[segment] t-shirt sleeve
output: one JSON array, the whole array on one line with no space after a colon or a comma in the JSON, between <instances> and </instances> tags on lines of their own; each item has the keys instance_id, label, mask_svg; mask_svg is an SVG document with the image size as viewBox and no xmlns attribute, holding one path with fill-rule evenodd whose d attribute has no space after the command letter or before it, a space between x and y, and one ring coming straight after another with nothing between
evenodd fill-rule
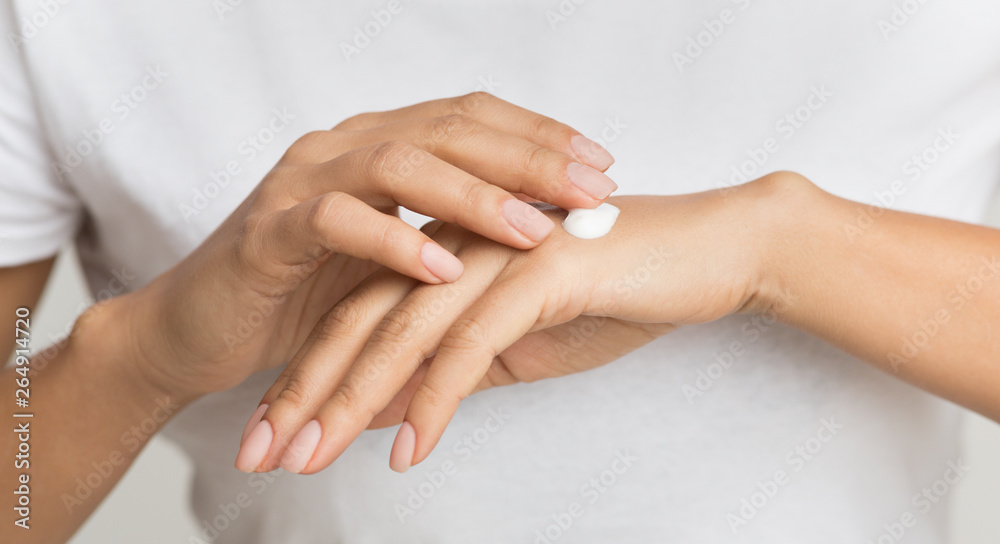
<instances>
[{"instance_id":1,"label":"t-shirt sleeve","mask_svg":"<svg viewBox=\"0 0 1000 544\"><path fill-rule=\"evenodd\" d=\"M11 22L15 20L6 1L0 4L0 34L8 43L0 44L0 149L0 267L8 267L36 261L55 255L62 246L74 237L83 214L83 208L80 201L68 183L59 178L52 168L52 152L45 138L39 114L39 110L21 54L21 47L14 37L21 33Z\"/></svg>"}]
</instances>

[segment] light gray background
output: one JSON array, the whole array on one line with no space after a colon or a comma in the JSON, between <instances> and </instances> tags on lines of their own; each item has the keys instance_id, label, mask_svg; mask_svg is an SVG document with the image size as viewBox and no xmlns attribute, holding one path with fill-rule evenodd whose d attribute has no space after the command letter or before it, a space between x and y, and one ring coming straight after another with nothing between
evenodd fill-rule
<instances>
[{"instance_id":1,"label":"light gray background","mask_svg":"<svg viewBox=\"0 0 1000 544\"><path fill-rule=\"evenodd\" d=\"M186 508L191 468L183 453L170 442L158 437L148 446L123 480L71 542L75 544L141 542L149 544L188 543L191 535L196 534L198 524ZM971 469L953 491L953 509L954 531L948 541L954 544L993 544L1000 540L1000 426L973 413L966 417L962 437L964 459ZM86 298L83 282L72 252L66 252L61 257L33 321L33 337L46 339L62 330L74 319L80 305ZM1000 194L990 216L990 224L1000 227Z\"/></svg>"}]
</instances>

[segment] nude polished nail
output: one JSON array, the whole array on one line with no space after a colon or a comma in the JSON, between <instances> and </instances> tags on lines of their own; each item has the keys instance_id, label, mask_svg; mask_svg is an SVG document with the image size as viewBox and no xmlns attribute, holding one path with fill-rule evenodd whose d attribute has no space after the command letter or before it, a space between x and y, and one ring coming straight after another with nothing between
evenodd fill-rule
<instances>
[{"instance_id":1,"label":"nude polished nail","mask_svg":"<svg viewBox=\"0 0 1000 544\"><path fill-rule=\"evenodd\" d=\"M421 260L425 267L436 277L445 282L451 282L457 280L461 275L465 267L458 258L440 246L431 242L426 242L421 249Z\"/></svg>"},{"instance_id":2,"label":"nude polished nail","mask_svg":"<svg viewBox=\"0 0 1000 544\"><path fill-rule=\"evenodd\" d=\"M260 404L246 425L241 437L240 444L242 445L253 428L260 422L269 405L267 404Z\"/></svg>"},{"instance_id":3,"label":"nude polished nail","mask_svg":"<svg viewBox=\"0 0 1000 544\"><path fill-rule=\"evenodd\" d=\"M322 435L322 431L321 426L317 420L311 420L299 431L287 448L281 459L280 464L281 468L288 472L295 473L301 473L305 468L312 457L318 445Z\"/></svg>"},{"instance_id":4,"label":"nude polished nail","mask_svg":"<svg viewBox=\"0 0 1000 544\"><path fill-rule=\"evenodd\" d=\"M570 163L567 168L567 174L571 182L578 188L595 199L602 200L606 198L614 191L618 188L617 184L606 175L597 170L580 163Z\"/></svg>"},{"instance_id":5,"label":"nude polished nail","mask_svg":"<svg viewBox=\"0 0 1000 544\"><path fill-rule=\"evenodd\" d=\"M613 157L605 148L593 141L581 135L576 135L571 138L571 145L575 153L578 157L589 165L599 170L605 170L612 165L615 161Z\"/></svg>"},{"instance_id":6,"label":"nude polished nail","mask_svg":"<svg viewBox=\"0 0 1000 544\"><path fill-rule=\"evenodd\" d=\"M265 458L270 448L273 438L273 429L269 422L265 420L261 420L253 428L242 445L236 458L235 467L240 470L248 473L253 472L258 468Z\"/></svg>"},{"instance_id":7,"label":"nude polished nail","mask_svg":"<svg viewBox=\"0 0 1000 544\"><path fill-rule=\"evenodd\" d=\"M535 242L540 242L554 229L555 225L551 220L535 207L513 198L503 203L502 213L507 222L527 238Z\"/></svg>"},{"instance_id":8,"label":"nude polished nail","mask_svg":"<svg viewBox=\"0 0 1000 544\"><path fill-rule=\"evenodd\" d=\"M415 450L416 435L413 426L408 422L403 422L398 431L391 449L390 458L390 468L394 471L401 473L405 472L410 468Z\"/></svg>"}]
</instances>

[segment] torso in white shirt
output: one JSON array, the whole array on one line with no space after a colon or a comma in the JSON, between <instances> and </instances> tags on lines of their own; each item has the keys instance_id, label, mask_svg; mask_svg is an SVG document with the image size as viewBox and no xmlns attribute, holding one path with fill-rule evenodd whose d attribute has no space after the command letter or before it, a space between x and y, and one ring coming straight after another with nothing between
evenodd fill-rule
<instances>
[{"instance_id":1,"label":"torso in white shirt","mask_svg":"<svg viewBox=\"0 0 1000 544\"><path fill-rule=\"evenodd\" d=\"M0 215L12 234L0 250L7 264L49 254L80 229L79 246L91 286L98 292L123 268L136 277L127 288L137 288L184 257L229 214L298 136L357 114L480 89L562 120L605 144L618 159L610 174L626 193L683 193L721 187L779 169L798 170L828 191L859 201L976 222L1000 175L1000 5L986 0L794 2L772 0L652 1L310 2L238 3L179 1L165 2L67 3L22 44L27 76L7 50L0 59L6 74L2 159L11 165L0 185ZM605 367L579 375L488 391L466 399L434 454L402 476L387 469L394 428L366 433L330 468L315 476L241 474L232 468L242 428L277 371L257 375L235 389L204 398L179 416L166 430L195 461L194 510L205 527L222 524L220 504L250 501L221 533L210 529L198 538L221 543L544 542L875 542L908 512L905 542L940 543L946 530L947 496L933 503L921 491L961 464L955 439L959 410L881 373L817 340L761 317L740 316L677 331ZM68 161L81 154L60 182L52 176L52 163ZM33 1L14 1L19 16L30 17L41 8Z\"/></svg>"}]
</instances>

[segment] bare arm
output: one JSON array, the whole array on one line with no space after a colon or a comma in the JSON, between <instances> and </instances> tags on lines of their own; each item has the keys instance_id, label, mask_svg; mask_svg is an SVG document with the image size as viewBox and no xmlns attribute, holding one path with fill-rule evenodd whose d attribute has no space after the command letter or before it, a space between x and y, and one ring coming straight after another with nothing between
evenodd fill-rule
<instances>
[{"instance_id":1,"label":"bare arm","mask_svg":"<svg viewBox=\"0 0 1000 544\"><path fill-rule=\"evenodd\" d=\"M7 357L12 353L15 345L15 338L13 332L16 318L15 313L16 308L23 307L34 308L38 301L51 271L55 258L50 258L45 260L9 268L0 268L0 315L0 326L4 332L0 337L0 353L5 363Z\"/></svg>"},{"instance_id":2,"label":"bare arm","mask_svg":"<svg viewBox=\"0 0 1000 544\"><path fill-rule=\"evenodd\" d=\"M66 541L113 488L149 439L181 407L174 400L143 385L144 381L134 376L134 365L130 365L122 324L113 317L121 300L102 304L85 313L74 327L71 339L45 354L31 358L29 407L17 408L14 403L15 381L22 378L12 366L3 369L0 379L0 413L8 425L28 431L0 433L5 466L0 471L0 488L7 490L19 489L27 494L5 493L4 521L0 534L0 541L25 543ZM4 324L3 353L11 353L14 346L14 318L17 307L34 308L52 265L52 259L24 266L0 270L0 310ZM26 496L28 511L12 509ZM13 418L14 412L33 414L30 418ZM33 339L31 346L41 348L40 339Z\"/></svg>"},{"instance_id":3,"label":"bare arm","mask_svg":"<svg viewBox=\"0 0 1000 544\"><path fill-rule=\"evenodd\" d=\"M772 234L779 243L770 243L762 300L774 308L784 322L814 334L896 376L1000 422L1000 230L936 218L875 208L832 196L793 176L782 189L790 195L786 215Z\"/></svg>"}]
</instances>

